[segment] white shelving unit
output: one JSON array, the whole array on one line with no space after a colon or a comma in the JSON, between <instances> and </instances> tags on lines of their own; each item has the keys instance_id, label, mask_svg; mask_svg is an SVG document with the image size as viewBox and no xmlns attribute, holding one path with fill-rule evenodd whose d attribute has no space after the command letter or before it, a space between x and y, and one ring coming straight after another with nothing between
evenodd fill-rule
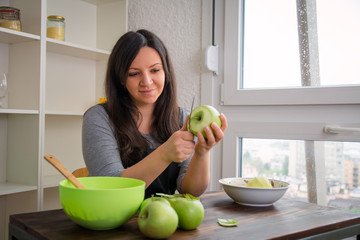
<instances>
[{"instance_id":1,"label":"white shelving unit","mask_svg":"<svg viewBox=\"0 0 360 240\"><path fill-rule=\"evenodd\" d=\"M0 234L0 239L7 239L8 223L9 215L23 212L27 212L60 207L57 188L59 182L64 178L48 163L42 157L47 154L53 154L71 171L84 166L81 148L81 134L82 116L87 109L98 102L99 98L104 96L103 81L105 76L107 60L113 46L119 37L127 31L127 0L0 0L0 6L9 6L19 8L21 12L22 30L21 32L0 27L0 72L8 73L8 83L9 91L7 99L7 107L0 109ZM54 40L46 37L46 21L48 15L59 15L64 17L66 22L65 41Z\"/></svg>"},{"instance_id":2,"label":"white shelving unit","mask_svg":"<svg viewBox=\"0 0 360 240\"><path fill-rule=\"evenodd\" d=\"M21 32L9 29L3 28L1 28L0 37L2 43L6 43L13 44L31 41L34 40L40 40L40 36L32 34Z\"/></svg>"}]
</instances>

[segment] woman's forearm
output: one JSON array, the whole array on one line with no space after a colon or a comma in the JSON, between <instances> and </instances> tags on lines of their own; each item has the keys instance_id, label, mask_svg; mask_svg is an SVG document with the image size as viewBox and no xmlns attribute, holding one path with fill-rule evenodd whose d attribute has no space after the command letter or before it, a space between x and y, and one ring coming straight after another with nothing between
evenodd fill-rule
<instances>
[{"instance_id":1,"label":"woman's forearm","mask_svg":"<svg viewBox=\"0 0 360 240\"><path fill-rule=\"evenodd\" d=\"M182 182L181 188L182 192L191 194L194 196L200 196L206 189L209 183L210 179L210 151L202 156L199 156L195 153L189 165L186 173Z\"/></svg>"},{"instance_id":2,"label":"woman's forearm","mask_svg":"<svg viewBox=\"0 0 360 240\"><path fill-rule=\"evenodd\" d=\"M169 166L171 162L167 161L168 160L164 158L164 155L161 147L159 147L146 157L137 163L130 167L123 170L121 174L121 177L127 177L139 179L144 181L145 183L145 188L147 188L165 169Z\"/></svg>"}]
</instances>

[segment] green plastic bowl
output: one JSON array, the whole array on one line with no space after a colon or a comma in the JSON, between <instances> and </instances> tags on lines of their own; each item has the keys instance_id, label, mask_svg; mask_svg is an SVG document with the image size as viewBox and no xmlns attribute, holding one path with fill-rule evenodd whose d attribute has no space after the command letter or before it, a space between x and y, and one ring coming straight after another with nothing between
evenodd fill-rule
<instances>
[{"instance_id":1,"label":"green plastic bowl","mask_svg":"<svg viewBox=\"0 0 360 240\"><path fill-rule=\"evenodd\" d=\"M70 181L66 180L61 181L59 185L59 196L61 204L65 212L70 219L77 224L83 227L94 230L106 230L118 227L125 223L134 216L138 209L144 199L145 189L145 182L137 179L118 177L86 177L77 179L85 186L86 189L77 189Z\"/></svg>"}]
</instances>

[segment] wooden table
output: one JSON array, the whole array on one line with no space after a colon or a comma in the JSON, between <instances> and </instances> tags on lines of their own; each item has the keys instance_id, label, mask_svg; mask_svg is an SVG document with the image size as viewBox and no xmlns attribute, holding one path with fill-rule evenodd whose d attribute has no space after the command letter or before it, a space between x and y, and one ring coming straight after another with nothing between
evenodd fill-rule
<instances>
[{"instance_id":1,"label":"wooden table","mask_svg":"<svg viewBox=\"0 0 360 240\"><path fill-rule=\"evenodd\" d=\"M334 208L320 206L298 201L284 197L278 201L273 206L263 207L250 207L239 205L234 202L223 192L213 192L202 195L201 200L205 208L205 217L202 223L196 230L190 231L177 230L169 239L285 239L297 239L301 238L322 239L340 239L360 234L360 214ZM65 214L62 209L20 214L10 216L9 231L9 239L49 239L54 240L59 239L63 240L82 239L144 239L143 235L139 231L137 223L137 216L133 217L129 222L116 229L104 231L100 231L88 230L77 225L70 220ZM217 224L217 218L236 219L240 223L235 227L223 227Z\"/></svg>"}]
</instances>

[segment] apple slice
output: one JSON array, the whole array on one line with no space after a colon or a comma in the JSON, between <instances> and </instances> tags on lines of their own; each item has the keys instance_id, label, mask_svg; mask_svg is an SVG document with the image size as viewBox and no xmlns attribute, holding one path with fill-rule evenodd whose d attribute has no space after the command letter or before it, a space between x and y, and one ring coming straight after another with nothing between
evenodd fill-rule
<instances>
[{"instance_id":1,"label":"apple slice","mask_svg":"<svg viewBox=\"0 0 360 240\"><path fill-rule=\"evenodd\" d=\"M260 176L254 178L248 182L247 187L260 188L272 188L272 186L270 182L267 178Z\"/></svg>"},{"instance_id":2,"label":"apple slice","mask_svg":"<svg viewBox=\"0 0 360 240\"><path fill-rule=\"evenodd\" d=\"M193 135L197 136L197 132L202 132L203 136L207 139L204 129L207 125L211 129L210 125L214 122L220 127L222 126L219 112L213 107L209 105L203 105L195 108L192 112L190 118L188 122L188 128L191 132Z\"/></svg>"}]
</instances>

